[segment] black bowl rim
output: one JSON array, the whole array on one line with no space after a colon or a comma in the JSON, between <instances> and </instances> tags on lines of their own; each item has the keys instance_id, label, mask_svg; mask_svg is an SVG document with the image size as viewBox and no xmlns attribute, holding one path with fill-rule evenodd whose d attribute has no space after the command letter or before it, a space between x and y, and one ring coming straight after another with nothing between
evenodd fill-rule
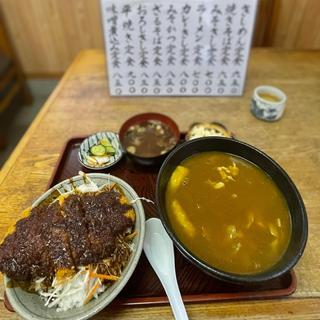
<instances>
[{"instance_id":1,"label":"black bowl rim","mask_svg":"<svg viewBox=\"0 0 320 320\"><path fill-rule=\"evenodd\" d=\"M308 221L305 206L302 198L295 184L283 168L274 160L264 152L253 146L240 140L223 137L216 137L203 137L190 140L178 145L167 157L164 161L159 171L156 186L156 204L162 223L177 249L190 261L206 273L221 280L222 280L234 283L254 283L266 281L279 277L293 268L302 256L307 242L308 234ZM188 250L169 227L166 222L163 213L160 208L159 187L161 174L172 157L178 152L190 144L194 144L203 140L222 140L241 145L261 155L273 164L290 185L295 196L299 204L299 210L301 213L303 233L300 242L298 254L285 264L283 268L277 272L271 272L267 270L263 272L255 274L237 274L224 271L209 265L193 254ZM228 153L240 156L235 153L229 152Z\"/></svg>"}]
</instances>

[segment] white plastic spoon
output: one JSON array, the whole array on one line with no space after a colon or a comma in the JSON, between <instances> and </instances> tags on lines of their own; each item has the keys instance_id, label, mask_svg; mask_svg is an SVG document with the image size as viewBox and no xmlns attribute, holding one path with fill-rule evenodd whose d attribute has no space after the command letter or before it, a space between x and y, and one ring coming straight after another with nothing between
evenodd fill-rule
<instances>
[{"instance_id":1,"label":"white plastic spoon","mask_svg":"<svg viewBox=\"0 0 320 320\"><path fill-rule=\"evenodd\" d=\"M146 221L146 225L144 245L144 251L150 263L160 280L164 288L169 300L175 319L180 320L188 320L188 315L187 315L177 282L175 268L174 254L173 243L165 230L160 220L156 218L152 218Z\"/></svg>"}]
</instances>

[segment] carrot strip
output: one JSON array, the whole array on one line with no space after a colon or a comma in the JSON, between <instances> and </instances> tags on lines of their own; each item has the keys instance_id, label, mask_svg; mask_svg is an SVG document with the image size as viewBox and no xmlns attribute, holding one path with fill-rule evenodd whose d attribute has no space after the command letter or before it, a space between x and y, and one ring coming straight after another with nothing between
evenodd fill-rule
<instances>
[{"instance_id":1,"label":"carrot strip","mask_svg":"<svg viewBox=\"0 0 320 320\"><path fill-rule=\"evenodd\" d=\"M119 277L114 275L96 274L98 273L92 272L90 273L91 277L93 277L107 280L116 281L120 278Z\"/></svg>"},{"instance_id":2,"label":"carrot strip","mask_svg":"<svg viewBox=\"0 0 320 320\"><path fill-rule=\"evenodd\" d=\"M87 279L86 288L86 292L88 292L90 287L90 280L91 276L90 276L92 271L91 266L92 265L89 265L89 269L87 271L89 274Z\"/></svg>"},{"instance_id":3,"label":"carrot strip","mask_svg":"<svg viewBox=\"0 0 320 320\"><path fill-rule=\"evenodd\" d=\"M90 301L94 294L101 285L100 281L98 279L97 281L93 287L88 294L86 298L83 303L83 305L84 305Z\"/></svg>"}]
</instances>

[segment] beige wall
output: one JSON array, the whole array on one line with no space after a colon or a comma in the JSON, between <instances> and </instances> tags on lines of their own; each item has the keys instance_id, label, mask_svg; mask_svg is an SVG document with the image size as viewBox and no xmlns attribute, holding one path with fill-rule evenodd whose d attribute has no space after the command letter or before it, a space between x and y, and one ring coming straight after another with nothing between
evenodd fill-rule
<instances>
[{"instance_id":1,"label":"beige wall","mask_svg":"<svg viewBox=\"0 0 320 320\"><path fill-rule=\"evenodd\" d=\"M80 50L88 48L103 48L99 0L0 0L0 6L12 42L23 69L28 75L41 76L61 74L72 61ZM265 46L273 46L294 49L320 49L320 21L319 17L320 11L320 0L261 0L256 27L256 31L254 39L254 45Z\"/></svg>"},{"instance_id":2,"label":"beige wall","mask_svg":"<svg viewBox=\"0 0 320 320\"><path fill-rule=\"evenodd\" d=\"M88 48L102 48L103 46L99 0L0 0L4 18L11 40L24 71L28 74L49 74L62 73L71 62L80 50Z\"/></svg>"}]
</instances>

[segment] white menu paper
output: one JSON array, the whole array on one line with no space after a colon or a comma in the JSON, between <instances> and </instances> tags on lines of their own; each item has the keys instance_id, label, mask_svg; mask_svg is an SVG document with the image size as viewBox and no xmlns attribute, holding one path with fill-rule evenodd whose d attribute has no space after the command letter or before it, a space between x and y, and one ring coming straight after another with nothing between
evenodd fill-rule
<instances>
[{"instance_id":1,"label":"white menu paper","mask_svg":"<svg viewBox=\"0 0 320 320\"><path fill-rule=\"evenodd\" d=\"M102 15L107 56L110 94L117 96L146 96L155 95L178 96L183 95L194 96L236 96L241 95L243 91L257 5L257 0L157 0L132 1L128 0L101 0Z\"/></svg>"}]
</instances>

